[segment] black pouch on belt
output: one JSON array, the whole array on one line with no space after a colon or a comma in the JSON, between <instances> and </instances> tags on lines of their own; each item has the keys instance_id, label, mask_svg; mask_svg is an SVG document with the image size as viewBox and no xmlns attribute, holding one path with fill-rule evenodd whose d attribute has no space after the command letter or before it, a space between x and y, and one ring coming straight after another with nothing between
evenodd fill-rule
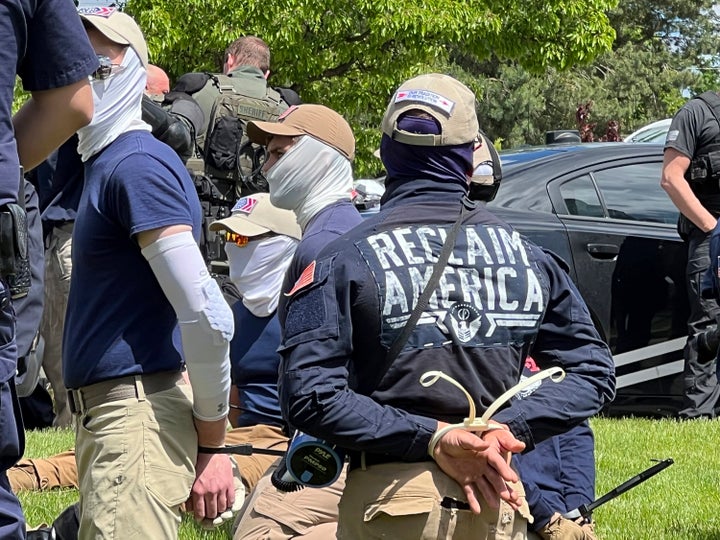
<instances>
[{"instance_id":1,"label":"black pouch on belt","mask_svg":"<svg viewBox=\"0 0 720 540\"><path fill-rule=\"evenodd\" d=\"M27 295L31 284L31 277L28 250L28 226L26 213L24 208L18 204L10 203L0 208L0 274L7 279L12 298L17 299Z\"/></svg>"}]
</instances>

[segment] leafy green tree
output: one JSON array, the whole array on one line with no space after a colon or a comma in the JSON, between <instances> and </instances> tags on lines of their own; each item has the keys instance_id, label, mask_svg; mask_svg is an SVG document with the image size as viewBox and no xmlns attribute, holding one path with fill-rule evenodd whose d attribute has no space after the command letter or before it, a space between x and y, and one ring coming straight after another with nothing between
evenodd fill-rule
<instances>
[{"instance_id":1,"label":"leafy green tree","mask_svg":"<svg viewBox=\"0 0 720 540\"><path fill-rule=\"evenodd\" d=\"M633 0L622 3L608 14L617 36L611 51L605 52L588 65L577 65L565 71L549 68L543 74L533 75L515 63L488 62L474 66L462 53L456 53L452 60L465 71L477 74L482 88L480 94L480 112L485 130L504 146L543 143L546 130L576 128L575 114L579 104L592 103L591 122L596 123L595 138L601 138L610 120L619 122L621 135L626 135L638 127L654 120L672 116L688 97L711 88L720 89L715 54L720 48L720 24L717 13L712 8L712 0Z\"/></svg>"},{"instance_id":2,"label":"leafy green tree","mask_svg":"<svg viewBox=\"0 0 720 540\"><path fill-rule=\"evenodd\" d=\"M220 70L224 49L237 36L251 34L259 35L271 45L272 54L273 84L293 87L305 101L323 103L343 113L353 126L358 142L356 174L362 175L377 169L377 162L371 156L379 141L379 125L382 113L394 87L411 76L447 65L452 49L462 49L466 55L479 61L493 57L513 61L534 73L553 68L564 69L579 63L587 63L611 48L614 32L605 13L616 4L616 0L411 0L404 2L380 0L128 0L126 10L135 17L146 34L152 61L164 67L174 78L187 71ZM475 74L463 73L463 81L474 89L481 88Z\"/></svg>"}]
</instances>

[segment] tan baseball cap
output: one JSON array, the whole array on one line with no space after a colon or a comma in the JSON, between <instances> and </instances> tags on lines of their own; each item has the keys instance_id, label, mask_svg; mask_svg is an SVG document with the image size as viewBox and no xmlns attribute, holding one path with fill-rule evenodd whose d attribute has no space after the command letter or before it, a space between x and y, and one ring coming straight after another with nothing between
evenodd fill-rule
<instances>
[{"instance_id":1,"label":"tan baseball cap","mask_svg":"<svg viewBox=\"0 0 720 540\"><path fill-rule=\"evenodd\" d=\"M297 239L301 239L301 229L297 223L295 214L291 211L277 208L270 201L269 193L257 193L250 196L240 198L232 208L230 217L213 222L208 228L212 231L218 231L225 230L248 237L253 237L272 232Z\"/></svg>"},{"instance_id":2,"label":"tan baseball cap","mask_svg":"<svg viewBox=\"0 0 720 540\"><path fill-rule=\"evenodd\" d=\"M146 70L148 66L148 51L146 42L141 30L133 18L114 7L89 7L87 8L79 8L78 12L81 18L90 24L110 40L121 45L128 45L132 47L140 59Z\"/></svg>"},{"instance_id":3,"label":"tan baseball cap","mask_svg":"<svg viewBox=\"0 0 720 540\"><path fill-rule=\"evenodd\" d=\"M475 140L479 128L475 105L476 101L473 92L458 80L444 74L432 73L413 78L403 83L394 94L387 108L382 123L382 131L391 138L405 144L420 146L448 146L469 143ZM441 131L439 135L410 133L397 128L397 122L404 113L415 109L420 110L430 115L440 123Z\"/></svg>"},{"instance_id":4,"label":"tan baseball cap","mask_svg":"<svg viewBox=\"0 0 720 540\"><path fill-rule=\"evenodd\" d=\"M258 144L266 145L270 137L275 135L292 137L304 135L308 135L334 148L351 161L354 157L355 151L355 139L349 124L341 115L326 106L315 104L302 104L288 108L279 118L277 122L252 121L248 123L247 135L251 141Z\"/></svg>"}]
</instances>

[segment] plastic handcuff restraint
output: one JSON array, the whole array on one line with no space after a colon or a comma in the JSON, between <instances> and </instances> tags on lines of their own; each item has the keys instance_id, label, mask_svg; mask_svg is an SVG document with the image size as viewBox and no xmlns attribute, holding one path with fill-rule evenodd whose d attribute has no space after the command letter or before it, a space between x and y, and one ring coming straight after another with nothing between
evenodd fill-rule
<instances>
[{"instance_id":1,"label":"plastic handcuff restraint","mask_svg":"<svg viewBox=\"0 0 720 540\"><path fill-rule=\"evenodd\" d=\"M469 406L469 415L462 423L452 424L439 429L433 436L428 446L428 453L434 460L434 451L443 436L450 431L456 429L462 429L466 431L477 433L500 429L504 429L501 425L490 423L492 415L503 405L519 392L547 378L556 383L561 382L566 375L560 367L552 367L541 371L523 380L506 391L494 401L480 418L476 418L476 408L472 397L462 385L454 379L441 371L429 371L420 376L420 384L426 387L431 386L441 379L445 380L460 389L466 396Z\"/></svg>"}]
</instances>

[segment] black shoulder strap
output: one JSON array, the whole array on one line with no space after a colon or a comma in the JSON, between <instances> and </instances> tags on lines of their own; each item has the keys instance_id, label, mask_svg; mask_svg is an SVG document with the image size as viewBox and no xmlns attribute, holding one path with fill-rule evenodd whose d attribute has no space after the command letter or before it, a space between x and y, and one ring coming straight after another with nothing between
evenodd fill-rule
<instances>
[{"instance_id":1,"label":"black shoulder strap","mask_svg":"<svg viewBox=\"0 0 720 540\"><path fill-rule=\"evenodd\" d=\"M202 89L211 77L211 74L202 72L193 72L191 73L187 73L178 78L171 92L180 92L185 94L192 95Z\"/></svg>"},{"instance_id":2,"label":"black shoulder strap","mask_svg":"<svg viewBox=\"0 0 720 540\"><path fill-rule=\"evenodd\" d=\"M496 182L502 181L502 170L501 161L498 153L496 149L493 144L485 133L480 129L479 132L487 146L489 152L492 160L493 173L493 177Z\"/></svg>"},{"instance_id":3,"label":"black shoulder strap","mask_svg":"<svg viewBox=\"0 0 720 540\"><path fill-rule=\"evenodd\" d=\"M417 324L438 284L454 248L458 232L469 211L473 210L477 207L477 203L464 197L460 213L445 241L441 252L434 266L433 271L408 320L400 333L392 343L385 358L385 364L378 374L371 388L376 387L390 368L393 362L402 350Z\"/></svg>"}]
</instances>

